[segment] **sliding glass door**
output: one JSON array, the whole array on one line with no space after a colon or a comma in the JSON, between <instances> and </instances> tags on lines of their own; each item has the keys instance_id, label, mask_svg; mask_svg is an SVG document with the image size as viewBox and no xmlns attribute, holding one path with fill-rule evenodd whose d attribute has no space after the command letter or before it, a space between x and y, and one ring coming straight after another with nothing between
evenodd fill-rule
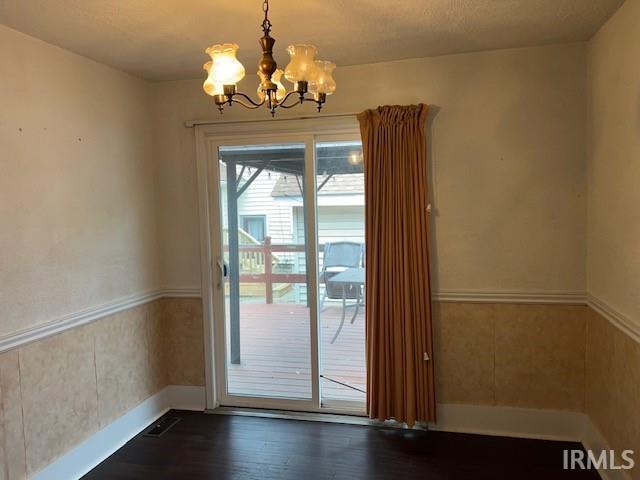
<instances>
[{"instance_id":1,"label":"sliding glass door","mask_svg":"<svg viewBox=\"0 0 640 480\"><path fill-rule=\"evenodd\" d=\"M213 298L216 355L215 372L219 402L223 405L317 411L321 410L363 412L365 399L364 328L364 199L360 142L354 139L327 139L310 135L282 136L264 138L233 138L214 144L218 159L211 171L212 205L217 211L218 225L212 225L212 247L216 274Z\"/></svg>"},{"instance_id":2,"label":"sliding glass door","mask_svg":"<svg viewBox=\"0 0 640 480\"><path fill-rule=\"evenodd\" d=\"M227 389L228 395L300 399L312 399L311 362L311 318L307 295L309 285L306 265L308 258L304 216L293 218L293 209L304 209L305 143L284 143L279 144L224 146L219 147L219 171L224 259L228 273L225 283L225 336Z\"/></svg>"},{"instance_id":3,"label":"sliding glass door","mask_svg":"<svg viewBox=\"0 0 640 480\"><path fill-rule=\"evenodd\" d=\"M316 174L316 216L319 269L319 320L321 349L320 366L322 406L336 409L347 408L364 405L366 392L364 293L365 276L364 263L364 182L361 144L359 140L318 139L315 144Z\"/></svg>"}]
</instances>

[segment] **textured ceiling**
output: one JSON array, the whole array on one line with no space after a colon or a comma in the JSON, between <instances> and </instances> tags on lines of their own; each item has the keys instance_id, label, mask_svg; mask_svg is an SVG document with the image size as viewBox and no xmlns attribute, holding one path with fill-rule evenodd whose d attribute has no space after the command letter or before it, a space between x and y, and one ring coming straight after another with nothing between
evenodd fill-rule
<instances>
[{"instance_id":1,"label":"textured ceiling","mask_svg":"<svg viewBox=\"0 0 640 480\"><path fill-rule=\"evenodd\" d=\"M333 60L340 66L464 52L587 40L621 4L623 0L287 0L271 0L270 17L274 26L272 35L276 40L276 58L282 66L288 61L284 50L289 43L313 43L319 48L319 57ZM233 42L240 44L239 58L251 73L258 60L262 0L0 0L0 23L98 61L150 80L166 80L198 77L203 75L201 67L206 60L203 49L212 43Z\"/></svg>"}]
</instances>

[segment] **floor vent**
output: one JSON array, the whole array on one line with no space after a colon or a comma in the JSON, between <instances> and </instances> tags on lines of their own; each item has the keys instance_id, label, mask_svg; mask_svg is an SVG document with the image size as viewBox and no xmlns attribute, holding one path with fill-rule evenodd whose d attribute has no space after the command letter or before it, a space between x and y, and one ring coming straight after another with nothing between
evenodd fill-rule
<instances>
[{"instance_id":1,"label":"floor vent","mask_svg":"<svg viewBox=\"0 0 640 480\"><path fill-rule=\"evenodd\" d=\"M160 419L147 429L143 434L145 436L155 437L159 437L165 433L182 418L178 417L165 417Z\"/></svg>"}]
</instances>

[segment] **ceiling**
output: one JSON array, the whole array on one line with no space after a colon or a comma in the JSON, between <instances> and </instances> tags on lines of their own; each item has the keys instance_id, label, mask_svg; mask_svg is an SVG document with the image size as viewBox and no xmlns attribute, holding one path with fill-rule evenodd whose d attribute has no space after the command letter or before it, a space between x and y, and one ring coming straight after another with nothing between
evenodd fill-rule
<instances>
[{"instance_id":1,"label":"ceiling","mask_svg":"<svg viewBox=\"0 0 640 480\"><path fill-rule=\"evenodd\" d=\"M284 49L291 43L313 43L318 47L319 57L335 61L340 66L475 51L587 40L623 4L622 0L271 0L270 17L274 26L271 34L276 40L276 58L283 67L288 59ZM240 45L238 57L251 73L259 58L257 39L261 36L262 0L0 0L0 23L103 63L152 81L203 77L202 64L208 59L202 50L212 43L234 42Z\"/></svg>"}]
</instances>

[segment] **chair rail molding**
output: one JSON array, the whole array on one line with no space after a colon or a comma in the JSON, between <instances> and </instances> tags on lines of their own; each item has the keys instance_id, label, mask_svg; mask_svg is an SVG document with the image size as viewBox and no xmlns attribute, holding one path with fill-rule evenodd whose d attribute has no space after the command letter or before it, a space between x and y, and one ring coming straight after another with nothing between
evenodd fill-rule
<instances>
[{"instance_id":1,"label":"chair rail molding","mask_svg":"<svg viewBox=\"0 0 640 480\"><path fill-rule=\"evenodd\" d=\"M163 298L201 298L200 287L177 287L173 288L158 289L120 298L97 306L85 309L62 316L40 325L35 326L0 337L0 353L16 348L26 344L46 338L134 307L141 305Z\"/></svg>"},{"instance_id":2,"label":"chair rail molding","mask_svg":"<svg viewBox=\"0 0 640 480\"><path fill-rule=\"evenodd\" d=\"M640 343L640 323L636 320L634 320L619 312L602 300L591 294L588 294L587 299L587 304L594 310L606 319L613 325L637 342Z\"/></svg>"},{"instance_id":3,"label":"chair rail molding","mask_svg":"<svg viewBox=\"0 0 640 480\"><path fill-rule=\"evenodd\" d=\"M531 291L484 291L454 290L442 290L433 292L433 300L441 302L489 303L507 303L540 304L587 305L587 294L584 292L553 292ZM183 287L168 288L163 290L164 296L169 297L174 297L197 298L201 297L201 290L199 286Z\"/></svg>"},{"instance_id":4,"label":"chair rail molding","mask_svg":"<svg viewBox=\"0 0 640 480\"><path fill-rule=\"evenodd\" d=\"M506 303L529 304L551 304L574 305L586 305L587 301L587 297L585 292L556 292L534 291L481 291L459 290L440 290L433 293L433 300L443 302L484 303Z\"/></svg>"},{"instance_id":5,"label":"chair rail molding","mask_svg":"<svg viewBox=\"0 0 640 480\"><path fill-rule=\"evenodd\" d=\"M182 287L169 287L141 293L118 299L101 305L65 315L46 323L0 337L0 353L46 338L131 308L163 298L185 298L202 299L200 286L184 286ZM612 324L636 341L640 343L640 323L622 314L594 295L581 292L547 292L465 291L447 290L433 293L433 300L442 302L481 303L551 304L560 305L587 305L604 317Z\"/></svg>"}]
</instances>

